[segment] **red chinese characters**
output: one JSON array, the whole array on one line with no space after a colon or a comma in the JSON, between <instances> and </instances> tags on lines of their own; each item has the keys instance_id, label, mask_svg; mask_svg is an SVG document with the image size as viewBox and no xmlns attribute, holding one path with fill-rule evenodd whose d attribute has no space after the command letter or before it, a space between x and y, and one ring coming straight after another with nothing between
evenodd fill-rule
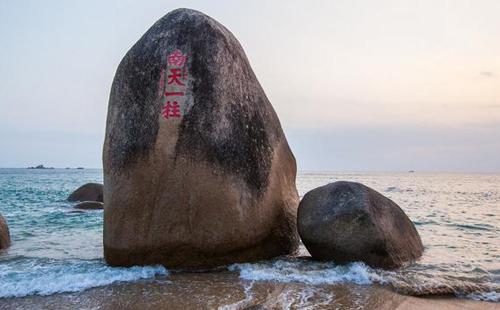
<instances>
[{"instance_id":1,"label":"red chinese characters","mask_svg":"<svg viewBox=\"0 0 500 310\"><path fill-rule=\"evenodd\" d=\"M184 100L185 93L184 92L186 85L187 75L185 66L187 61L187 56L183 54L180 50L176 50L169 55L168 54L167 60L168 68L167 81L166 86L164 80L165 76L162 71L160 85L167 88L164 90L165 102L162 111L162 115L165 119L181 117L181 104Z\"/></svg>"},{"instance_id":2,"label":"red chinese characters","mask_svg":"<svg viewBox=\"0 0 500 310\"><path fill-rule=\"evenodd\" d=\"M163 109L162 113L163 117L167 119L170 117L180 117L180 108L178 102L176 101L170 102L172 101L167 101L164 106Z\"/></svg>"},{"instance_id":3,"label":"red chinese characters","mask_svg":"<svg viewBox=\"0 0 500 310\"><path fill-rule=\"evenodd\" d=\"M170 54L167 59L168 65L170 66L179 67L183 68L185 64L187 59L187 56L183 55L181 51L177 50L176 50Z\"/></svg>"},{"instance_id":4,"label":"red chinese characters","mask_svg":"<svg viewBox=\"0 0 500 310\"><path fill-rule=\"evenodd\" d=\"M181 73L182 69L178 68L172 68L170 69L170 73L168 76L168 85L176 83L174 84L181 86L185 86L180 80L180 79L182 75Z\"/></svg>"}]
</instances>

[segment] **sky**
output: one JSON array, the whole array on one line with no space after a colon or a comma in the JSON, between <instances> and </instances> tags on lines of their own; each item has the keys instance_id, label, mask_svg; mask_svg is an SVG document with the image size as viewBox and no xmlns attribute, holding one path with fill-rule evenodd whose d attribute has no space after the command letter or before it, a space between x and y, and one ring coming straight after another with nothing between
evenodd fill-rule
<instances>
[{"instance_id":1,"label":"sky","mask_svg":"<svg viewBox=\"0 0 500 310\"><path fill-rule=\"evenodd\" d=\"M260 82L278 115L300 170L333 171L435 171L500 172L500 0L465 0L293 1L125 1L52 1L0 0L0 167L22 167L40 164L59 167L102 167L101 157L110 87L117 67L123 56L154 22L173 9L184 7L200 10L224 24L241 43Z\"/></svg>"}]
</instances>

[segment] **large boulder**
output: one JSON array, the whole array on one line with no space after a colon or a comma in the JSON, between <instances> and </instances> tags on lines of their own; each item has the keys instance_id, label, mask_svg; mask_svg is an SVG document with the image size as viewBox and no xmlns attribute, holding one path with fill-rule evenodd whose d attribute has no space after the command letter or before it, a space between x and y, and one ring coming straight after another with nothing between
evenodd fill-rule
<instances>
[{"instance_id":1,"label":"large boulder","mask_svg":"<svg viewBox=\"0 0 500 310\"><path fill-rule=\"evenodd\" d=\"M88 183L81 186L73 192L68 196L67 200L71 202L80 201L92 201L103 202L103 185L96 183Z\"/></svg>"},{"instance_id":2,"label":"large boulder","mask_svg":"<svg viewBox=\"0 0 500 310\"><path fill-rule=\"evenodd\" d=\"M342 181L329 184L315 189L309 192L303 197L298 210L298 228L299 234L305 246L313 258L321 260L332 260L339 263L344 263L354 261L362 261L373 267L391 268L400 266L405 262L413 260L421 256L423 247L419 234L411 221L399 206L391 200L374 190L360 183Z\"/></svg>"},{"instance_id":3,"label":"large boulder","mask_svg":"<svg viewBox=\"0 0 500 310\"><path fill-rule=\"evenodd\" d=\"M9 247L11 243L9 229L6 221L4 217L0 214L0 250L4 249Z\"/></svg>"},{"instance_id":4,"label":"large boulder","mask_svg":"<svg viewBox=\"0 0 500 310\"><path fill-rule=\"evenodd\" d=\"M107 263L116 266L126 266L138 264L162 264L169 267L202 268L231 263L266 259L296 251L299 239L296 230L296 212L299 200L295 184L296 164L276 114L253 72L242 48L233 35L223 25L196 10L179 9L169 13L154 24L128 52L119 65L111 89L103 154L104 168L104 252Z\"/></svg>"}]
</instances>

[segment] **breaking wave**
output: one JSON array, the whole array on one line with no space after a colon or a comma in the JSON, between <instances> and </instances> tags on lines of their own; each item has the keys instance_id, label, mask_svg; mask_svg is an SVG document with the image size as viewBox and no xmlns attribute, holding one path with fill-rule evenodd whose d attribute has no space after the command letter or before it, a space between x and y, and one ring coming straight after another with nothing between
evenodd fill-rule
<instances>
[{"instance_id":1,"label":"breaking wave","mask_svg":"<svg viewBox=\"0 0 500 310\"><path fill-rule=\"evenodd\" d=\"M229 266L229 270L239 272L240 278L247 280L288 282L299 282L317 285L321 284L354 283L362 285L366 285L374 283L386 283L386 281L371 268L360 262L356 262L346 265L338 265L328 262L315 262L310 260L300 259L292 259L290 260L280 260L258 263L254 263L236 264Z\"/></svg>"},{"instance_id":2,"label":"breaking wave","mask_svg":"<svg viewBox=\"0 0 500 310\"><path fill-rule=\"evenodd\" d=\"M112 283L134 281L142 279L151 278L157 275L168 275L167 270L161 266L136 266L127 268L106 266L103 260L70 260L72 261L29 259L27 260L20 260L14 264L0 264L0 298L17 297L22 297L30 295L50 295L55 293L74 292L82 291L90 288L107 285Z\"/></svg>"},{"instance_id":3,"label":"breaking wave","mask_svg":"<svg viewBox=\"0 0 500 310\"><path fill-rule=\"evenodd\" d=\"M308 259L299 258L287 260L279 260L256 263L234 264L227 268L231 271L239 273L239 277L245 280L256 281L297 282L315 285L332 285L346 283L352 283L362 285L378 284L391 286L396 291L403 294L415 296L448 295L471 299L497 302L500 301L500 286L491 283L487 284L481 284L453 279L434 278L430 275L414 274L409 274L396 270L384 270L372 268L361 262L356 262L344 265L337 265L331 262L316 262Z\"/></svg>"}]
</instances>

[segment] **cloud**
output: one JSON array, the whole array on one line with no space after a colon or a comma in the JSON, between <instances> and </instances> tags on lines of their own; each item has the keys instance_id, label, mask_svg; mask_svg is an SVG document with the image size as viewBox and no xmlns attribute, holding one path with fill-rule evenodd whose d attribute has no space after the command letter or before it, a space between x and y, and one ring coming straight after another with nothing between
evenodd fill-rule
<instances>
[{"instance_id":1,"label":"cloud","mask_svg":"<svg viewBox=\"0 0 500 310\"><path fill-rule=\"evenodd\" d=\"M480 73L479 71L479 76L483 78L492 78L496 77L496 74L494 72L490 71L481 71Z\"/></svg>"}]
</instances>

